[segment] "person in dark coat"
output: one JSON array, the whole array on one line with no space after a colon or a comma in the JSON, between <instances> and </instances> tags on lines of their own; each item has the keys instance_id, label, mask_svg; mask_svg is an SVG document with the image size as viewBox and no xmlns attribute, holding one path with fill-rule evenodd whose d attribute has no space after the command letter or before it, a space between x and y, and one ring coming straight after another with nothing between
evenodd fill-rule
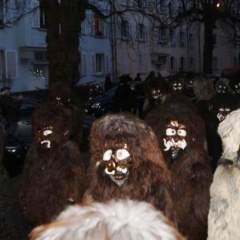
<instances>
[{"instance_id":1,"label":"person in dark coat","mask_svg":"<svg viewBox=\"0 0 240 240\"><path fill-rule=\"evenodd\" d=\"M13 135L14 137L17 127L17 123L19 119L19 110L21 106L23 98L22 94L18 96L16 101L14 101L10 95L11 95L11 88L7 87L3 87L2 89L1 87L1 109L3 117L5 120L5 126L9 135Z\"/></svg>"},{"instance_id":2,"label":"person in dark coat","mask_svg":"<svg viewBox=\"0 0 240 240\"><path fill-rule=\"evenodd\" d=\"M128 75L122 75L120 78L120 83L115 92L114 99L114 104L113 102L115 112L130 112L134 114L136 114L137 110L137 98L136 91L133 89L132 89L130 85L132 81L132 78Z\"/></svg>"},{"instance_id":3,"label":"person in dark coat","mask_svg":"<svg viewBox=\"0 0 240 240\"><path fill-rule=\"evenodd\" d=\"M112 83L111 77L110 73L108 73L105 78L104 87L105 91L107 91L111 89L113 84Z\"/></svg>"},{"instance_id":4,"label":"person in dark coat","mask_svg":"<svg viewBox=\"0 0 240 240\"><path fill-rule=\"evenodd\" d=\"M10 179L5 168L2 163L4 143L6 136L5 128L4 126L2 117L0 115L0 190L0 231L0 240L14 240L18 239L23 240L28 240L28 235L32 229L30 225L25 218L18 201L17 192L14 184L15 180Z\"/></svg>"},{"instance_id":5,"label":"person in dark coat","mask_svg":"<svg viewBox=\"0 0 240 240\"><path fill-rule=\"evenodd\" d=\"M141 76L140 78L140 73L137 73L136 78L135 76L134 81L142 81Z\"/></svg>"}]
</instances>

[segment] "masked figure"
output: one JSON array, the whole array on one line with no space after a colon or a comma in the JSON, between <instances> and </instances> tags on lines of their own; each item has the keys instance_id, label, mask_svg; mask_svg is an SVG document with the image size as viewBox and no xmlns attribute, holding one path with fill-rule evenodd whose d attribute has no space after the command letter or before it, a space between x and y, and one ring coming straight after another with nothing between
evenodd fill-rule
<instances>
[{"instance_id":1,"label":"masked figure","mask_svg":"<svg viewBox=\"0 0 240 240\"><path fill-rule=\"evenodd\" d=\"M152 110L146 115L145 120L153 129L158 139L160 148L163 152L165 160L171 173L173 185L173 193L177 214L179 229L187 239L194 240L201 240L206 239L207 233L207 217L209 206L209 189L212 179L212 175L210 159L206 151L205 124L194 104L188 98L183 95L177 94L173 94L168 96L161 106Z\"/></svg>"},{"instance_id":2,"label":"masked figure","mask_svg":"<svg viewBox=\"0 0 240 240\"><path fill-rule=\"evenodd\" d=\"M158 147L158 143L155 135L150 127L146 123L135 116L130 114L109 114L95 121L92 126L90 136L90 142L91 164L88 171L89 177L89 185L84 196L85 202L90 200L102 202L112 199L128 198L135 200L141 200L152 203L156 207L162 211L168 218L175 222L175 212L172 198L170 193L171 183L171 179L165 163L162 156L162 153Z\"/></svg>"},{"instance_id":3,"label":"masked figure","mask_svg":"<svg viewBox=\"0 0 240 240\"><path fill-rule=\"evenodd\" d=\"M240 176L240 109L230 112L223 121L218 125L218 132L221 138L223 146L223 152L216 170L214 174L214 178L210 190L211 199L210 204L210 208L208 218L208 240L213 240L240 239L239 225L240 221L240 192L239 188Z\"/></svg>"},{"instance_id":4,"label":"masked figure","mask_svg":"<svg viewBox=\"0 0 240 240\"><path fill-rule=\"evenodd\" d=\"M184 89L184 84L182 79L178 78L170 80L170 89L171 93L176 93L180 94L183 93Z\"/></svg>"},{"instance_id":5,"label":"masked figure","mask_svg":"<svg viewBox=\"0 0 240 240\"><path fill-rule=\"evenodd\" d=\"M35 110L32 117L32 121L34 137L33 142L27 154L24 170L22 184L20 192L20 201L26 216L33 225L50 222L53 218L63 210L66 205L81 201L85 189L84 185L85 177L85 172L80 151L76 143L69 140L70 128L70 117L65 109L62 105L56 105L52 103L44 103Z\"/></svg>"},{"instance_id":6,"label":"masked figure","mask_svg":"<svg viewBox=\"0 0 240 240\"><path fill-rule=\"evenodd\" d=\"M167 92L166 87L165 89L164 84L161 83L159 79L155 79L151 81L149 81L148 86L146 90L146 97L143 108L144 114L144 115L150 110L160 105L162 102Z\"/></svg>"}]
</instances>

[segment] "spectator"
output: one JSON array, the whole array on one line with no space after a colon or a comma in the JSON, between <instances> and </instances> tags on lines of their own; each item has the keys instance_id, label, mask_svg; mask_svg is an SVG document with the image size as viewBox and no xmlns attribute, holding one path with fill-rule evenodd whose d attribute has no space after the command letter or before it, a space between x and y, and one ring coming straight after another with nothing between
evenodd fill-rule
<instances>
[{"instance_id":1,"label":"spectator","mask_svg":"<svg viewBox=\"0 0 240 240\"><path fill-rule=\"evenodd\" d=\"M112 88L112 82L110 73L108 73L105 78L105 82L104 85L105 91L107 91Z\"/></svg>"},{"instance_id":2,"label":"spectator","mask_svg":"<svg viewBox=\"0 0 240 240\"><path fill-rule=\"evenodd\" d=\"M122 75L120 78L120 83L115 92L114 99L114 110L117 112L130 112L134 114L136 114L137 110L137 97L136 92L135 90L131 88L132 78L128 75Z\"/></svg>"},{"instance_id":3,"label":"spectator","mask_svg":"<svg viewBox=\"0 0 240 240\"><path fill-rule=\"evenodd\" d=\"M134 81L142 81L141 76L140 78L140 73L137 73L136 78L135 76Z\"/></svg>"},{"instance_id":4,"label":"spectator","mask_svg":"<svg viewBox=\"0 0 240 240\"><path fill-rule=\"evenodd\" d=\"M3 117L5 120L5 126L8 134L14 136L15 136L17 128L17 123L19 119L19 110L21 106L23 98L22 94L18 96L16 101L13 100L11 96L11 88L9 87L2 87L1 90L1 108Z\"/></svg>"}]
</instances>

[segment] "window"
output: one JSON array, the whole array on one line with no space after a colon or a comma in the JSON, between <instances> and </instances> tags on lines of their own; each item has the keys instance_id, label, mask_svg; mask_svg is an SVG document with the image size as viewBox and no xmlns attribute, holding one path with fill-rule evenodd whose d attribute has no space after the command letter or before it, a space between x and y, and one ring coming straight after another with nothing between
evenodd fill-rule
<instances>
[{"instance_id":1,"label":"window","mask_svg":"<svg viewBox=\"0 0 240 240\"><path fill-rule=\"evenodd\" d=\"M107 58L104 54L100 53L97 53L92 55L92 74L102 75L105 74L106 70L105 72L105 58Z\"/></svg>"},{"instance_id":2,"label":"window","mask_svg":"<svg viewBox=\"0 0 240 240\"><path fill-rule=\"evenodd\" d=\"M40 28L45 29L47 28L46 8L46 3L44 3L41 1L32 1L32 6L33 10L32 15L33 13L33 18L32 27L36 28Z\"/></svg>"},{"instance_id":3,"label":"window","mask_svg":"<svg viewBox=\"0 0 240 240\"><path fill-rule=\"evenodd\" d=\"M213 46L216 47L217 43L217 36L215 32L213 35Z\"/></svg>"},{"instance_id":4,"label":"window","mask_svg":"<svg viewBox=\"0 0 240 240\"><path fill-rule=\"evenodd\" d=\"M166 13L166 9L164 4L164 0L156 0L156 12L162 14Z\"/></svg>"},{"instance_id":5,"label":"window","mask_svg":"<svg viewBox=\"0 0 240 240\"><path fill-rule=\"evenodd\" d=\"M175 30L171 29L170 31L169 29L170 44L173 45L175 44Z\"/></svg>"},{"instance_id":6,"label":"window","mask_svg":"<svg viewBox=\"0 0 240 240\"><path fill-rule=\"evenodd\" d=\"M40 13L40 28L46 29L47 28L47 24L46 11L46 3L43 3L41 0L40 2L40 11L39 9Z\"/></svg>"},{"instance_id":7,"label":"window","mask_svg":"<svg viewBox=\"0 0 240 240\"><path fill-rule=\"evenodd\" d=\"M82 54L81 57L81 63L82 67L80 72L82 76L83 75L86 75L87 73L87 58L86 54Z\"/></svg>"},{"instance_id":8,"label":"window","mask_svg":"<svg viewBox=\"0 0 240 240\"><path fill-rule=\"evenodd\" d=\"M3 3L4 5L3 1L0 1L0 26L3 26L4 24L4 8Z\"/></svg>"},{"instance_id":9,"label":"window","mask_svg":"<svg viewBox=\"0 0 240 240\"><path fill-rule=\"evenodd\" d=\"M170 18L173 17L173 7L171 1L168 5L168 13Z\"/></svg>"},{"instance_id":10,"label":"window","mask_svg":"<svg viewBox=\"0 0 240 240\"><path fill-rule=\"evenodd\" d=\"M147 4L146 1L147 0L134 0L134 5L140 9L141 9L145 8Z\"/></svg>"},{"instance_id":11,"label":"window","mask_svg":"<svg viewBox=\"0 0 240 240\"><path fill-rule=\"evenodd\" d=\"M136 36L138 40L142 41L146 41L147 36L145 35L147 34L146 31L146 26L145 28L144 24L137 24L137 30L136 28L137 34L137 36Z\"/></svg>"},{"instance_id":12,"label":"window","mask_svg":"<svg viewBox=\"0 0 240 240\"><path fill-rule=\"evenodd\" d=\"M99 36L104 36L104 22L101 18L97 17L95 17L94 20L94 35Z\"/></svg>"},{"instance_id":13,"label":"window","mask_svg":"<svg viewBox=\"0 0 240 240\"><path fill-rule=\"evenodd\" d=\"M178 70L183 71L185 70L185 59L186 58L182 57L180 59L180 69Z\"/></svg>"},{"instance_id":14,"label":"window","mask_svg":"<svg viewBox=\"0 0 240 240\"><path fill-rule=\"evenodd\" d=\"M162 44L166 43L167 39L167 29L164 27L160 27L159 29L159 33L158 40L160 44Z\"/></svg>"},{"instance_id":15,"label":"window","mask_svg":"<svg viewBox=\"0 0 240 240\"><path fill-rule=\"evenodd\" d=\"M212 64L212 68L214 71L218 71L218 58L217 57L213 57Z\"/></svg>"},{"instance_id":16,"label":"window","mask_svg":"<svg viewBox=\"0 0 240 240\"><path fill-rule=\"evenodd\" d=\"M47 52L45 51L34 51L34 60L40 62L47 62Z\"/></svg>"},{"instance_id":17,"label":"window","mask_svg":"<svg viewBox=\"0 0 240 240\"><path fill-rule=\"evenodd\" d=\"M13 18L12 13L12 9L14 9L13 3L14 4L12 1L1 0L0 3L0 27L4 27L4 25L11 26L12 24Z\"/></svg>"},{"instance_id":18,"label":"window","mask_svg":"<svg viewBox=\"0 0 240 240\"><path fill-rule=\"evenodd\" d=\"M175 58L172 56L170 59L170 67L171 71L174 71L175 69Z\"/></svg>"},{"instance_id":19,"label":"window","mask_svg":"<svg viewBox=\"0 0 240 240\"><path fill-rule=\"evenodd\" d=\"M193 34L189 34L188 39L189 47L191 47L192 49L193 45Z\"/></svg>"},{"instance_id":20,"label":"window","mask_svg":"<svg viewBox=\"0 0 240 240\"><path fill-rule=\"evenodd\" d=\"M184 46L185 44L185 33L182 31L180 31L179 34L179 44L180 46Z\"/></svg>"},{"instance_id":21,"label":"window","mask_svg":"<svg viewBox=\"0 0 240 240\"><path fill-rule=\"evenodd\" d=\"M189 63L190 67L189 65L190 69L190 70L194 70L194 61L193 57L190 57Z\"/></svg>"},{"instance_id":22,"label":"window","mask_svg":"<svg viewBox=\"0 0 240 240\"><path fill-rule=\"evenodd\" d=\"M120 28L121 30L121 38L127 39L125 38L128 38L129 40L130 36L130 26L128 21L127 20L123 20L122 19Z\"/></svg>"}]
</instances>

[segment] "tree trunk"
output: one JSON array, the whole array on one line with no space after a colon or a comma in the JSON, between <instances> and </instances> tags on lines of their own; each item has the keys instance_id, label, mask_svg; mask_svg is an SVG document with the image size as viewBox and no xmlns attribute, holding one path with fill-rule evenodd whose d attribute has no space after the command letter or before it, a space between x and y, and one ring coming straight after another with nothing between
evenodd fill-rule
<instances>
[{"instance_id":1,"label":"tree trunk","mask_svg":"<svg viewBox=\"0 0 240 240\"><path fill-rule=\"evenodd\" d=\"M213 27L209 22L205 22L204 25L204 41L203 58L203 72L207 74L211 74L212 72L212 66L213 52L214 44L213 31Z\"/></svg>"},{"instance_id":2,"label":"tree trunk","mask_svg":"<svg viewBox=\"0 0 240 240\"><path fill-rule=\"evenodd\" d=\"M49 61L49 83L50 87L54 82L63 82L67 83L71 87L73 87L79 79L79 72L78 68L80 59L79 54L79 36L81 29L81 21L83 21L85 17L84 1L74 0L60 0L60 4L58 0L45 0L46 5L47 27L47 34L46 38L47 42L47 49Z\"/></svg>"}]
</instances>

